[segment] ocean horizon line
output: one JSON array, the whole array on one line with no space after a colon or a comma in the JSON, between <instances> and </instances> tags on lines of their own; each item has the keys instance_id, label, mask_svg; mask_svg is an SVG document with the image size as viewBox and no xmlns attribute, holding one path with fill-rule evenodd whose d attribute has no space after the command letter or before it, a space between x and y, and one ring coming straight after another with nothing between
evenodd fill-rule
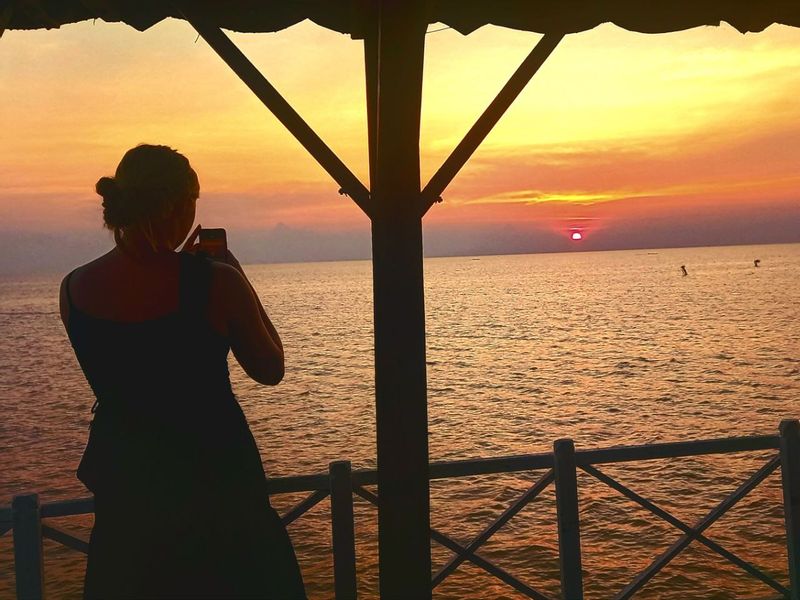
<instances>
[{"instance_id":1,"label":"ocean horizon line","mask_svg":"<svg viewBox=\"0 0 800 600\"><path fill-rule=\"evenodd\" d=\"M640 246L614 248L592 249L552 250L495 252L459 253L424 253L424 260L448 259L455 258L477 259L494 257L517 256L593 254L603 254L620 252L686 250L713 248L753 247L799 245L800 241L779 241L775 242L731 243L720 243L704 245ZM44 266L36 268L15 270L0 268L0 280L10 281L23 277L43 277L64 274L69 270L92 259L78 260L70 266ZM371 255L352 257L316 258L293 260L276 259L272 260L240 260L244 266L311 264L365 262L371 262ZM576 241L576 246L582 243Z\"/></svg>"}]
</instances>

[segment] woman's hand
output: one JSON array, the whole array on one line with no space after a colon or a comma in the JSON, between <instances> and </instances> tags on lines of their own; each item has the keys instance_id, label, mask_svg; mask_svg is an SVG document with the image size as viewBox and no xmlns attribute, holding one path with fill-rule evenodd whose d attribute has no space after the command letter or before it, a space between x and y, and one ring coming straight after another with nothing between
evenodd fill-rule
<instances>
[{"instance_id":1,"label":"woman's hand","mask_svg":"<svg viewBox=\"0 0 800 600\"><path fill-rule=\"evenodd\" d=\"M201 225L199 223L196 227L187 238L182 247L180 252L186 252L190 254L196 254L199 244L195 243L198 237L201 229Z\"/></svg>"},{"instance_id":2,"label":"woman's hand","mask_svg":"<svg viewBox=\"0 0 800 600\"><path fill-rule=\"evenodd\" d=\"M198 239L201 229L201 225L198 224L197 226L187 238L180 251L195 255L199 249L199 245L196 240ZM223 259L214 259L212 256L212 260L218 260L219 262L223 262L233 267L243 275L245 274L241 265L233 253L228 249L226 249L226 257Z\"/></svg>"}]
</instances>

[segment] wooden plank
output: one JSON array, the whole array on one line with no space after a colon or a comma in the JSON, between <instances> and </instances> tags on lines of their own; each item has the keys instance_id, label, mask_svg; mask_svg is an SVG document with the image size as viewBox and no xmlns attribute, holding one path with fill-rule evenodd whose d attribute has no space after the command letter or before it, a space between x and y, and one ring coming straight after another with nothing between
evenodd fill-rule
<instances>
[{"instance_id":1,"label":"wooden plank","mask_svg":"<svg viewBox=\"0 0 800 600\"><path fill-rule=\"evenodd\" d=\"M754 566L692 528L673 515L604 473L595 467L587 465L580 467L585 471L618 492L641 506L655 515L663 519L696 540L753 576L774 589L785 597L789 598L789 591L777 581Z\"/></svg>"},{"instance_id":2,"label":"wooden plank","mask_svg":"<svg viewBox=\"0 0 800 600\"><path fill-rule=\"evenodd\" d=\"M583 591L580 536L580 524L574 442L570 439L561 439L554 442L555 480L561 582L562 596L564 600L583 600Z\"/></svg>"},{"instance_id":3,"label":"wooden plank","mask_svg":"<svg viewBox=\"0 0 800 600\"><path fill-rule=\"evenodd\" d=\"M375 366L376 424L379 502L379 560L380 594L384 600L392 598L421 600L431 596L428 438L425 345L425 311L423 281L422 225L418 207L420 189L419 140L423 58L426 24L424 0L378 0L376 127L371 210L372 230Z\"/></svg>"},{"instance_id":4,"label":"wooden plank","mask_svg":"<svg viewBox=\"0 0 800 600\"><path fill-rule=\"evenodd\" d=\"M378 481L377 470L373 469L367 470L354 470L352 473L352 478L354 486L357 485L361 486L370 485L377 485Z\"/></svg>"},{"instance_id":5,"label":"wooden plank","mask_svg":"<svg viewBox=\"0 0 800 600\"><path fill-rule=\"evenodd\" d=\"M284 526L288 526L298 518L307 512L322 500L327 497L329 492L325 490L319 490L314 492L298 503L280 518L284 525Z\"/></svg>"},{"instance_id":6,"label":"wooden plank","mask_svg":"<svg viewBox=\"0 0 800 600\"><path fill-rule=\"evenodd\" d=\"M94 513L94 497L85 498L61 501L45 503L41 505L41 518L47 518L60 517L76 515L89 514Z\"/></svg>"},{"instance_id":7,"label":"wooden plank","mask_svg":"<svg viewBox=\"0 0 800 600\"><path fill-rule=\"evenodd\" d=\"M576 452L576 464L580 466L590 464L600 464L705 455L755 451L775 449L779 448L780 440L778 436L751 436L706 440L679 442L671 442L603 449L583 450Z\"/></svg>"},{"instance_id":8,"label":"wooden plank","mask_svg":"<svg viewBox=\"0 0 800 600\"><path fill-rule=\"evenodd\" d=\"M445 534L432 528L431 533L431 539L451 550L458 556L463 558L484 569L489 573L528 597L537 600L549 600L545 595L517 579L506 571L480 556L474 551L464 547ZM371 504L378 506L379 498L370 491L360 486L356 486L353 490L355 494L361 497ZM538 481L534 487L538 488L548 485L553 480L553 473L549 472Z\"/></svg>"},{"instance_id":9,"label":"wooden plank","mask_svg":"<svg viewBox=\"0 0 800 600\"><path fill-rule=\"evenodd\" d=\"M465 549L465 554L458 554L449 560L432 579L432 587L435 588L465 560L512 518L537 497L554 479L554 470L549 470L491 524L473 539Z\"/></svg>"},{"instance_id":10,"label":"wooden plank","mask_svg":"<svg viewBox=\"0 0 800 600\"><path fill-rule=\"evenodd\" d=\"M331 511L332 545L334 564L334 584L336 600L354 600L357 596L356 561L353 504L353 493L351 475L351 465L349 461L338 461L330 464L329 468L331 496Z\"/></svg>"},{"instance_id":11,"label":"wooden plank","mask_svg":"<svg viewBox=\"0 0 800 600\"><path fill-rule=\"evenodd\" d=\"M602 449L576 450L576 465L612 463L691 456L691 444L697 444L698 454L707 454L778 449L780 445L780 436L755 436L742 438L729 438L691 442L673 442ZM430 480L548 469L553 467L553 453L532 454L430 462ZM325 472L306 475L268 478L269 494L293 493L329 489L329 476ZM41 506L42 518L92 513L93 509L92 497L72 500L45 503ZM373 485L377 483L377 471L373 469L352 470L353 481L359 485ZM0 508L0 523L10 521L12 512L10 507Z\"/></svg>"},{"instance_id":12,"label":"wooden plank","mask_svg":"<svg viewBox=\"0 0 800 600\"><path fill-rule=\"evenodd\" d=\"M377 507L379 503L378 500L378 496L374 494L370 491L360 486L356 486L353 490L355 494L362 498L371 504Z\"/></svg>"},{"instance_id":13,"label":"wooden plank","mask_svg":"<svg viewBox=\"0 0 800 600\"><path fill-rule=\"evenodd\" d=\"M44 572L40 510L38 494L14 496L12 503L14 528L13 533L17 598L25 600L41 600L44 595Z\"/></svg>"},{"instance_id":14,"label":"wooden plank","mask_svg":"<svg viewBox=\"0 0 800 600\"><path fill-rule=\"evenodd\" d=\"M788 559L788 567L792 600L800 600L800 423L796 420L783 420L780 425L780 453L786 536Z\"/></svg>"},{"instance_id":15,"label":"wooden plank","mask_svg":"<svg viewBox=\"0 0 800 600\"><path fill-rule=\"evenodd\" d=\"M775 470L779 466L780 457L775 457L762 467L746 481L742 484L704 517L690 528L697 533L702 533ZM684 534L663 553L658 557L646 568L640 573L616 596L616 600L628 600L675 557L689 545L694 537Z\"/></svg>"},{"instance_id":16,"label":"wooden plank","mask_svg":"<svg viewBox=\"0 0 800 600\"><path fill-rule=\"evenodd\" d=\"M549 453L520 455L492 458L483 458L431 463L430 469L431 479L441 479L488 474L492 474L549 469L554 466L553 455Z\"/></svg>"},{"instance_id":17,"label":"wooden plank","mask_svg":"<svg viewBox=\"0 0 800 600\"><path fill-rule=\"evenodd\" d=\"M376 178L375 170L377 163L377 110L378 78L377 15L372 13L372 19L367 19L370 23L370 30L365 34L364 41L366 104L368 143L368 153L370 188L374 185Z\"/></svg>"},{"instance_id":18,"label":"wooden plank","mask_svg":"<svg viewBox=\"0 0 800 600\"><path fill-rule=\"evenodd\" d=\"M75 550L84 554L88 554L89 548L89 543L67 532L52 527L43 523L41 528L43 537L53 540L73 550Z\"/></svg>"},{"instance_id":19,"label":"wooden plank","mask_svg":"<svg viewBox=\"0 0 800 600\"><path fill-rule=\"evenodd\" d=\"M753 436L749 437L728 438L683 442L671 442L611 448L576 450L576 465L613 463L683 457L697 455L718 454L778 449L780 442L779 436ZM553 468L553 453L537 453L532 454L458 460L452 461L436 461L430 463L430 480L490 474L517 472ZM361 485L371 485L377 482L377 475L375 470L355 470L353 474L354 481Z\"/></svg>"},{"instance_id":20,"label":"wooden plank","mask_svg":"<svg viewBox=\"0 0 800 600\"><path fill-rule=\"evenodd\" d=\"M186 19L209 45L277 118L323 168L340 186L340 193L348 194L366 214L370 215L370 204L369 191L349 169L269 82L220 28L204 19L200 13L193 9L193 3L180 0L172 0Z\"/></svg>"},{"instance_id":21,"label":"wooden plank","mask_svg":"<svg viewBox=\"0 0 800 600\"><path fill-rule=\"evenodd\" d=\"M544 594L522 582L511 574L476 553L468 553L465 548L444 534L435 529L431 529L431 539L460 555L464 555L467 560L480 567L490 574L526 596L535 600L549 600Z\"/></svg>"},{"instance_id":22,"label":"wooden plank","mask_svg":"<svg viewBox=\"0 0 800 600\"><path fill-rule=\"evenodd\" d=\"M549 56L561 40L563 35L545 34L521 64L446 160L437 171L422 191L421 210L422 216L436 202L449 184L483 141Z\"/></svg>"}]
</instances>

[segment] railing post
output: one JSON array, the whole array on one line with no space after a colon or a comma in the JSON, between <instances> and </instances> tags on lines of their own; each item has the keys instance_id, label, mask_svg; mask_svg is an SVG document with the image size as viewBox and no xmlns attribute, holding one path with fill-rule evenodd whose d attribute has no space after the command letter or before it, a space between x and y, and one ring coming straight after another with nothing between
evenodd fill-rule
<instances>
[{"instance_id":1,"label":"railing post","mask_svg":"<svg viewBox=\"0 0 800 600\"><path fill-rule=\"evenodd\" d=\"M577 488L577 479L574 442L570 439L559 439L554 444L554 466L557 512L562 597L565 600L583 600L582 572L580 541L580 529Z\"/></svg>"},{"instance_id":2,"label":"railing post","mask_svg":"<svg viewBox=\"0 0 800 600\"><path fill-rule=\"evenodd\" d=\"M335 594L336 600L354 600L357 596L356 566L351 466L350 461L336 461L329 464L329 470L331 497L331 515Z\"/></svg>"},{"instance_id":3,"label":"railing post","mask_svg":"<svg viewBox=\"0 0 800 600\"><path fill-rule=\"evenodd\" d=\"M16 587L18 600L41 600L44 596L44 589L42 540L39 499L37 494L15 496L12 502Z\"/></svg>"},{"instance_id":4,"label":"railing post","mask_svg":"<svg viewBox=\"0 0 800 600\"><path fill-rule=\"evenodd\" d=\"M800 600L800 423L796 420L783 420L780 425L780 446L782 485L783 490L786 536L791 595L791 600Z\"/></svg>"}]
</instances>

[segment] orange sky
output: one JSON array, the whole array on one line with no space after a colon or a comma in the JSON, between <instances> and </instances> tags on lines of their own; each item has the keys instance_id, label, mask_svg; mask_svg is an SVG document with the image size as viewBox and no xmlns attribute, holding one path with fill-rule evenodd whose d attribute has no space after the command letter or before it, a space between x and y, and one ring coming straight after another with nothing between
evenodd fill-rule
<instances>
[{"instance_id":1,"label":"orange sky","mask_svg":"<svg viewBox=\"0 0 800 600\"><path fill-rule=\"evenodd\" d=\"M641 35L606 26L569 37L562 43L425 220L429 227L534 222L556 228L602 220L607 231L617 220L653 216L679 223L688 206L712 214L757 214L765 208L796 203L800 171L800 102L800 30L773 26L763 33L742 35L727 26L663 35ZM92 193L95 180L113 171L124 150L140 142L166 143L186 153L201 176L200 220L206 223L242 229L271 229L277 225L327 231L367 229L367 221L271 115L185 22L167 21L142 34L122 25L100 22L71 25L55 31L6 32L0 40L0 229L39 231L94 229L99 219L99 199ZM367 177L362 45L345 36L305 23L276 34L233 35L234 39L294 106L366 184ZM427 36L422 138L423 182L430 176L537 40L536 34L486 27L466 37L448 29Z\"/></svg>"}]
</instances>

